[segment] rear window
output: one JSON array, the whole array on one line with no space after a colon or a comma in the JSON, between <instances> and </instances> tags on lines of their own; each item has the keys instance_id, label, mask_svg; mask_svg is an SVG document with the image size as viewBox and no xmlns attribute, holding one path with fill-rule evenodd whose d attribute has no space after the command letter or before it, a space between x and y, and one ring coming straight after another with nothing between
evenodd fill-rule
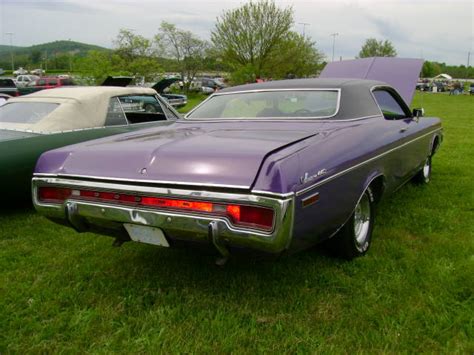
<instances>
[{"instance_id":1,"label":"rear window","mask_svg":"<svg viewBox=\"0 0 474 355\"><path fill-rule=\"evenodd\" d=\"M3 123L34 124L42 120L46 116L57 108L60 104L52 103L30 102L14 102L8 103L0 107L0 122Z\"/></svg>"},{"instance_id":2,"label":"rear window","mask_svg":"<svg viewBox=\"0 0 474 355\"><path fill-rule=\"evenodd\" d=\"M0 79L0 87L16 87L16 86L13 80L11 79Z\"/></svg>"},{"instance_id":3,"label":"rear window","mask_svg":"<svg viewBox=\"0 0 474 355\"><path fill-rule=\"evenodd\" d=\"M314 119L331 117L337 113L338 108L339 92L335 90L268 90L270 91L252 92L240 92L225 94L218 94L212 97L199 106L185 118L190 119L263 119L267 118L296 119L306 118L310 119Z\"/></svg>"}]
</instances>

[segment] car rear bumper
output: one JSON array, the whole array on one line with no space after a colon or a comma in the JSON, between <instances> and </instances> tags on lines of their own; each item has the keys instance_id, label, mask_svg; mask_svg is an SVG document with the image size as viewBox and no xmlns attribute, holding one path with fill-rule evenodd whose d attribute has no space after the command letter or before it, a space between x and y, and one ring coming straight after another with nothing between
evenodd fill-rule
<instances>
[{"instance_id":1,"label":"car rear bumper","mask_svg":"<svg viewBox=\"0 0 474 355\"><path fill-rule=\"evenodd\" d=\"M212 244L224 255L227 251L227 247L237 247L275 254L281 253L289 247L291 241L294 216L294 202L293 197L270 197L253 194L230 193L143 186L137 186L104 182L96 182L40 176L35 176L32 185L33 202L37 211L54 221L71 226L79 232L94 231L121 239L126 241L130 240L123 224L132 224L160 228L172 246L174 241L197 242ZM71 198L60 204L46 203L39 201L37 192L39 186L53 186L76 189L86 188L121 193L145 194L160 197L177 198L192 197L193 199L227 203L248 203L272 208L275 212L275 216L273 229L268 232L238 227L234 226L226 217L179 211L149 208L91 201L79 200Z\"/></svg>"}]
</instances>

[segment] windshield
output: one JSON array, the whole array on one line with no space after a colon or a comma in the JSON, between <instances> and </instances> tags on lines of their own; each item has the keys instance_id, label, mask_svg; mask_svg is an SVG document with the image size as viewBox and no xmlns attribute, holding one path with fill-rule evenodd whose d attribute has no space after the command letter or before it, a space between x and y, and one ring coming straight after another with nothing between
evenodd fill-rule
<instances>
[{"instance_id":1,"label":"windshield","mask_svg":"<svg viewBox=\"0 0 474 355\"><path fill-rule=\"evenodd\" d=\"M234 119L277 118L285 119L292 118L325 118L330 117L336 114L338 108L339 90L278 90L274 91L244 92L242 93L218 94L214 96L190 113L186 118L189 119Z\"/></svg>"},{"instance_id":2,"label":"windshield","mask_svg":"<svg viewBox=\"0 0 474 355\"><path fill-rule=\"evenodd\" d=\"M54 110L60 105L56 103L30 102L13 102L11 103L7 103L0 107L0 123L34 124L38 122Z\"/></svg>"}]
</instances>

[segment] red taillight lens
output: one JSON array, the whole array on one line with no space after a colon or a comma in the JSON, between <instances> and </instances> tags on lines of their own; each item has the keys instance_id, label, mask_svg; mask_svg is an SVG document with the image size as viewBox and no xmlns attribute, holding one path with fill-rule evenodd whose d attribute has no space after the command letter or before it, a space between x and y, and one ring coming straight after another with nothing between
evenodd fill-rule
<instances>
[{"instance_id":1,"label":"red taillight lens","mask_svg":"<svg viewBox=\"0 0 474 355\"><path fill-rule=\"evenodd\" d=\"M121 203L136 206L141 206L174 210L194 211L219 216L225 216L236 226L253 228L267 231L271 231L273 227L274 217L274 213L273 209L263 207L231 204L217 203L205 201L195 201L175 199L163 198L151 196L142 196L104 191L84 190L80 190L55 187L39 187L38 192L38 197L39 201L53 203L61 203L71 197L75 199L86 200Z\"/></svg>"},{"instance_id":2,"label":"red taillight lens","mask_svg":"<svg viewBox=\"0 0 474 355\"><path fill-rule=\"evenodd\" d=\"M62 202L64 201L71 196L72 191L71 189L54 187L39 187L38 192L38 197L40 201L51 202Z\"/></svg>"},{"instance_id":3,"label":"red taillight lens","mask_svg":"<svg viewBox=\"0 0 474 355\"><path fill-rule=\"evenodd\" d=\"M254 227L267 230L271 230L273 226L273 222L274 214L272 209L265 208L261 207L240 205L227 205L226 211L228 216L229 216L235 225Z\"/></svg>"},{"instance_id":4,"label":"red taillight lens","mask_svg":"<svg viewBox=\"0 0 474 355\"><path fill-rule=\"evenodd\" d=\"M208 202L204 202L181 200L168 199L153 197L141 197L141 204L146 206L157 207L162 207L176 209L192 210L196 211L209 212L213 212L213 204Z\"/></svg>"}]
</instances>

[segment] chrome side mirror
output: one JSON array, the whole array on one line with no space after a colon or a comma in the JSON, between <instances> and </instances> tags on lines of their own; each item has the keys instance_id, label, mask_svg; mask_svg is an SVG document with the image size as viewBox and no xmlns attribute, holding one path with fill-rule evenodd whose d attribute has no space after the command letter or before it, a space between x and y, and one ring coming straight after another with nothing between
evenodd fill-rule
<instances>
[{"instance_id":1,"label":"chrome side mirror","mask_svg":"<svg viewBox=\"0 0 474 355\"><path fill-rule=\"evenodd\" d=\"M424 108L414 108L412 112L414 118L419 119L421 117L423 117L425 112L424 113Z\"/></svg>"}]
</instances>

